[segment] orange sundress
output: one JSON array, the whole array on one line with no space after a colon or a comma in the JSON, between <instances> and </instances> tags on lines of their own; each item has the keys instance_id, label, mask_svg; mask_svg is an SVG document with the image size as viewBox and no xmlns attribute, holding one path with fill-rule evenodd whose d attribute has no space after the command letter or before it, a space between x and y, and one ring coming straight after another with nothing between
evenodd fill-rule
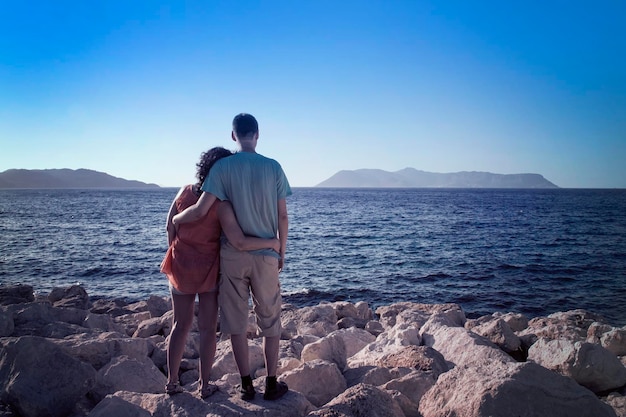
<instances>
[{"instance_id":1,"label":"orange sundress","mask_svg":"<svg viewBox=\"0 0 626 417\"><path fill-rule=\"evenodd\" d=\"M177 236L168 249L160 267L161 272L167 275L170 282L175 289L186 294L194 294L213 291L216 287L219 271L219 254L221 229L217 214L217 207L220 201L215 201L205 217L194 222L183 224L178 227ZM196 203L199 197L193 191L193 185L187 185L175 203L179 212Z\"/></svg>"}]
</instances>

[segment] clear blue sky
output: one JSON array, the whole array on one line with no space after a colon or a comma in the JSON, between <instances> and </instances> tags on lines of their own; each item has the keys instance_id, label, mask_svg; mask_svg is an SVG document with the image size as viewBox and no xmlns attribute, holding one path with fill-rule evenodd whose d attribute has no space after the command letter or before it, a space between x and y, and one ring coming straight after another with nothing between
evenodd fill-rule
<instances>
[{"instance_id":1,"label":"clear blue sky","mask_svg":"<svg viewBox=\"0 0 626 417\"><path fill-rule=\"evenodd\" d=\"M199 153L215 145L235 149L230 137L232 116L240 112L254 113L261 125L257 151L280 162L293 186L314 186L342 169L377 168L393 172L408 167L434 172L483 171L498 173L539 173L561 187L626 187L626 3L620 0L576 1L291 1L0 1L0 172L12 168L89 168L120 177L176 187L193 181Z\"/></svg>"}]
</instances>

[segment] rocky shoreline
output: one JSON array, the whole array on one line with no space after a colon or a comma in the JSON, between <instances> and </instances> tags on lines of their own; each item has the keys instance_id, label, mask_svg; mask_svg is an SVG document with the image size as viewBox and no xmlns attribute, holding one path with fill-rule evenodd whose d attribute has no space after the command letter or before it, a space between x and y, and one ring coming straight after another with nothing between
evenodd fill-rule
<instances>
[{"instance_id":1,"label":"rocky shoreline","mask_svg":"<svg viewBox=\"0 0 626 417\"><path fill-rule=\"evenodd\" d=\"M583 417L626 416L626 327L613 327L598 315L579 309L531 319L515 313L497 314L469 320L457 304L398 303L377 308L375 312L365 303L336 302L301 308L283 306L279 378L289 384L290 392L278 402L267 402L259 395L252 403L240 400L233 389L239 379L228 339L220 337L212 375L220 391L203 401L197 391L198 333L194 327L188 340L180 375L186 392L170 397L164 393L167 337L171 329L172 313L168 298L154 297L130 305L121 299L92 301L81 286L54 289L49 295L36 297L29 285L0 286L0 417L207 416L308 416L333 417L372 416L388 417L501 416ZM258 392L263 392L264 370L261 340L251 336L251 363Z\"/></svg>"}]
</instances>

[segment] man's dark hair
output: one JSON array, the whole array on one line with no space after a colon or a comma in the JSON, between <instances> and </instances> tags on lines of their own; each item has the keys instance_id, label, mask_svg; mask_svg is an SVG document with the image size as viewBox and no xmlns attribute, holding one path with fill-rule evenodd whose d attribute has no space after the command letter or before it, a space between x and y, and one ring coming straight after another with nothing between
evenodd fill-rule
<instances>
[{"instance_id":1,"label":"man's dark hair","mask_svg":"<svg viewBox=\"0 0 626 417\"><path fill-rule=\"evenodd\" d=\"M258 133L258 123L256 119L251 114L243 113L239 113L233 120L233 130L236 134L238 138L242 138L250 134Z\"/></svg>"}]
</instances>

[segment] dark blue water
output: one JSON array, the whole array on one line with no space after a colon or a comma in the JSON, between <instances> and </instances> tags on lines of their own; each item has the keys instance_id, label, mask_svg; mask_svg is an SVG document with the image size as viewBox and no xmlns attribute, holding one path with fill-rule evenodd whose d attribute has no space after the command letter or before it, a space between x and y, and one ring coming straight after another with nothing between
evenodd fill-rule
<instances>
[{"instance_id":1,"label":"dark blue water","mask_svg":"<svg viewBox=\"0 0 626 417\"><path fill-rule=\"evenodd\" d=\"M469 316L512 311L534 317L580 307L604 315L613 325L626 325L626 190L571 190L332 189L296 188L287 203L290 213L290 234L285 268L281 276L284 300L300 307L326 301L366 301L374 307L400 301L460 304ZM149 294L168 295L167 281L158 268L166 249L165 216L177 189L152 190L0 190L0 283L28 283L44 294L54 287L81 283L93 297L122 297L132 300L145 299Z\"/></svg>"}]
</instances>

